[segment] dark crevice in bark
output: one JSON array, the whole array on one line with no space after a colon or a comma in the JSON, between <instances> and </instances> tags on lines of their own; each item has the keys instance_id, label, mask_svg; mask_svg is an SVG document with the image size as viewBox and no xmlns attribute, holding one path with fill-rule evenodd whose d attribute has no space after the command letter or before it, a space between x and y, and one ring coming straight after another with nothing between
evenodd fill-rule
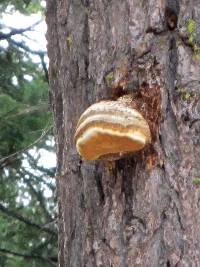
<instances>
[{"instance_id":1,"label":"dark crevice in bark","mask_svg":"<svg viewBox=\"0 0 200 267\"><path fill-rule=\"evenodd\" d=\"M145 32L146 34L151 33L152 33L156 36L165 35L168 31L167 30L157 31L158 30L150 27L148 27Z\"/></svg>"},{"instance_id":2,"label":"dark crevice in bark","mask_svg":"<svg viewBox=\"0 0 200 267\"><path fill-rule=\"evenodd\" d=\"M85 202L85 197L83 193L81 193L80 198L80 205L81 209L85 211L86 207Z\"/></svg>"},{"instance_id":3,"label":"dark crevice in bark","mask_svg":"<svg viewBox=\"0 0 200 267\"><path fill-rule=\"evenodd\" d=\"M179 223L181 230L185 230L185 229L182 216L181 211L181 207L180 203L181 203L179 195L179 192L174 190L175 189L171 187L170 194L170 196L175 206L176 211L177 219Z\"/></svg>"},{"instance_id":4,"label":"dark crevice in bark","mask_svg":"<svg viewBox=\"0 0 200 267\"><path fill-rule=\"evenodd\" d=\"M166 2L165 13L165 17L167 26L169 30L173 30L177 27L178 17L180 9L179 4L179 0L167 0Z\"/></svg>"},{"instance_id":5,"label":"dark crevice in bark","mask_svg":"<svg viewBox=\"0 0 200 267\"><path fill-rule=\"evenodd\" d=\"M164 16L163 27L160 25L154 25L154 27L150 26L146 29L146 33L153 33L154 35L158 35L165 34L169 31L173 31L177 26L179 13L180 9L179 4L179 0L167 0L166 3L164 11ZM160 15L161 17L161 14ZM160 22L161 24L161 21Z\"/></svg>"},{"instance_id":6,"label":"dark crevice in bark","mask_svg":"<svg viewBox=\"0 0 200 267\"><path fill-rule=\"evenodd\" d=\"M88 69L89 67L89 42L90 34L88 20L88 15L85 11L84 23L83 21L84 28L83 29L82 38L81 42L84 47L84 52L83 57L85 66L84 71L85 71L84 80L88 81L89 77Z\"/></svg>"},{"instance_id":7,"label":"dark crevice in bark","mask_svg":"<svg viewBox=\"0 0 200 267\"><path fill-rule=\"evenodd\" d=\"M174 108L173 109L175 90L175 82L177 75L178 56L177 53L176 40L175 38L172 34L169 43L169 54L168 63L167 76L169 77L167 83L167 89L168 87L167 93L166 91L168 97L167 100L166 110L165 114L165 118L168 122L169 125L171 125L171 132L167 134L167 136L162 135L161 141L163 148L165 145L163 142L164 139L164 143L168 138L174 145L171 148L170 154L166 155L169 159L170 161L173 160L173 164L177 166L179 165L177 165L180 161L181 154L180 152L179 143L177 139L179 135L179 130L177 126L176 114ZM165 150L170 150L166 148ZM169 136L172 135L173 133L173 136Z\"/></svg>"},{"instance_id":8,"label":"dark crevice in bark","mask_svg":"<svg viewBox=\"0 0 200 267\"><path fill-rule=\"evenodd\" d=\"M98 192L99 196L99 202L102 207L105 203L105 195L103 190L102 179L102 175L101 170L98 169L98 165L96 165L95 172L95 174L94 179L95 179Z\"/></svg>"},{"instance_id":9,"label":"dark crevice in bark","mask_svg":"<svg viewBox=\"0 0 200 267\"><path fill-rule=\"evenodd\" d=\"M161 214L161 219L163 225L164 222L167 218L166 211L164 209Z\"/></svg>"},{"instance_id":10,"label":"dark crevice in bark","mask_svg":"<svg viewBox=\"0 0 200 267\"><path fill-rule=\"evenodd\" d=\"M122 187L121 189L124 194L125 198L124 221L125 220L125 225L131 225L131 220L135 219L139 221L139 223L143 223L142 219L138 217L133 215L132 208L132 202L134 198L134 193L133 186L134 188L133 181L133 177L135 177L136 163L134 157L130 157L129 159L123 159L118 161L118 166L117 164L118 172L122 171Z\"/></svg>"},{"instance_id":11,"label":"dark crevice in bark","mask_svg":"<svg viewBox=\"0 0 200 267\"><path fill-rule=\"evenodd\" d=\"M179 224L182 230L185 230L185 226L184 228L182 220L179 209L176 205L175 208L176 206L177 217Z\"/></svg>"},{"instance_id":12,"label":"dark crevice in bark","mask_svg":"<svg viewBox=\"0 0 200 267\"><path fill-rule=\"evenodd\" d=\"M173 36L170 41L169 47L170 45L169 58L169 69L171 77L171 82L173 83L172 85L174 90L175 85L174 87L174 82L176 78L177 74L178 57L177 53L176 40L174 36Z\"/></svg>"},{"instance_id":13,"label":"dark crevice in bark","mask_svg":"<svg viewBox=\"0 0 200 267\"><path fill-rule=\"evenodd\" d=\"M167 114L167 118L168 122L171 126L171 132L168 133L169 137L170 142L171 140L172 146L170 149L167 149L166 144L165 145L165 154L166 156L173 166L179 166L181 159L181 155L180 148L178 140L178 137L180 133L177 124L176 117L175 115L170 101L169 103L170 109ZM164 142L167 140L164 140L166 137L166 135L163 139L164 141ZM167 151L168 154L166 154ZM171 133L171 137L170 135Z\"/></svg>"},{"instance_id":14,"label":"dark crevice in bark","mask_svg":"<svg viewBox=\"0 0 200 267\"><path fill-rule=\"evenodd\" d=\"M147 228L146 221L140 217L136 216L135 217L134 213L132 219L135 220L137 220L138 221L141 226L142 224L142 229L146 230Z\"/></svg>"},{"instance_id":15,"label":"dark crevice in bark","mask_svg":"<svg viewBox=\"0 0 200 267\"><path fill-rule=\"evenodd\" d=\"M111 173L111 178L109 182L109 186L111 190L113 189L117 181L118 175L119 174L118 171L117 167L113 167L115 168L112 168ZM117 166L118 162L118 160L116 163Z\"/></svg>"},{"instance_id":16,"label":"dark crevice in bark","mask_svg":"<svg viewBox=\"0 0 200 267\"><path fill-rule=\"evenodd\" d=\"M168 7L166 7L165 11L165 15L167 26L169 30L174 30L177 26L177 21L178 19L177 15L173 10Z\"/></svg>"},{"instance_id":17,"label":"dark crevice in bark","mask_svg":"<svg viewBox=\"0 0 200 267\"><path fill-rule=\"evenodd\" d=\"M131 224L131 221L134 217L132 213L132 200L131 196L133 195L132 185L131 183L127 185L124 186L128 186L125 191L124 189L125 197L125 204L126 202L125 207L124 213L125 223L126 225ZM129 180L130 182L132 181L128 178L126 182L124 184L128 182Z\"/></svg>"},{"instance_id":18,"label":"dark crevice in bark","mask_svg":"<svg viewBox=\"0 0 200 267\"><path fill-rule=\"evenodd\" d=\"M82 5L85 7L89 7L90 5L90 0L81 0Z\"/></svg>"}]
</instances>

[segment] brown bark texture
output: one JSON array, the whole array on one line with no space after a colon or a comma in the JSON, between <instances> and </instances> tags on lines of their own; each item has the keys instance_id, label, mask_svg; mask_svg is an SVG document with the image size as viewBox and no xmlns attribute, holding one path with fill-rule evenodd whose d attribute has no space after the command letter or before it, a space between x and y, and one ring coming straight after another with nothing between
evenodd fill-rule
<instances>
[{"instance_id":1,"label":"brown bark texture","mask_svg":"<svg viewBox=\"0 0 200 267\"><path fill-rule=\"evenodd\" d=\"M57 157L57 180L59 215L59 261L61 267L152 267L176 267L193 267L200 266L200 186L200 17L200 0L48 0L46 21L48 26L47 36L48 44L50 87L50 95L53 110ZM128 92L134 94L136 99L143 99L145 103L140 102L140 107L149 121L153 120L152 129L154 138L151 146L133 155L109 162L101 161L88 162L81 159L76 150L74 142L74 135L77 122L83 111L90 105L103 99L113 99Z\"/></svg>"}]
</instances>

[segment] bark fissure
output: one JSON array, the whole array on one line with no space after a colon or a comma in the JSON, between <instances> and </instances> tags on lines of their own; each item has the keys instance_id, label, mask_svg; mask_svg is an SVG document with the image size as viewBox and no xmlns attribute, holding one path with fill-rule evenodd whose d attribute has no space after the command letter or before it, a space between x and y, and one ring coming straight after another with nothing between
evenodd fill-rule
<instances>
[{"instance_id":1,"label":"bark fissure","mask_svg":"<svg viewBox=\"0 0 200 267\"><path fill-rule=\"evenodd\" d=\"M96 174L94 178L96 180L96 184L99 196L99 201L101 206L102 204L102 207L105 203L105 195L103 189L102 180L102 176L99 172L98 170L98 166L95 171Z\"/></svg>"}]
</instances>

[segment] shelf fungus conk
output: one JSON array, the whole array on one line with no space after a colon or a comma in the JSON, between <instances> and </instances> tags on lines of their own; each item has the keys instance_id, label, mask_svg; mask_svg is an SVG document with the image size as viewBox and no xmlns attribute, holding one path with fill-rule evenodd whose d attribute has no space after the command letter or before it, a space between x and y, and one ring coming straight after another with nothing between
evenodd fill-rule
<instances>
[{"instance_id":1,"label":"shelf fungus conk","mask_svg":"<svg viewBox=\"0 0 200 267\"><path fill-rule=\"evenodd\" d=\"M151 139L151 135L148 123L140 113L125 102L119 100L117 101L102 101L91 106L82 114L78 122L75 134L75 142L78 153L86 160L90 160L105 159L114 156L120 156L127 153L138 151L144 148L146 144L150 143Z\"/></svg>"}]
</instances>

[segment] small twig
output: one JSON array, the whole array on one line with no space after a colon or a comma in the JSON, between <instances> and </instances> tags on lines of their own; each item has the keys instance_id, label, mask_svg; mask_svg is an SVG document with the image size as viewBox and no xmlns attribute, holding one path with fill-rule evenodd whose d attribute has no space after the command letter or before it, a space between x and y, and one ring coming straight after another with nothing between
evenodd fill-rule
<instances>
[{"instance_id":1,"label":"small twig","mask_svg":"<svg viewBox=\"0 0 200 267\"><path fill-rule=\"evenodd\" d=\"M46 258L39 255L33 254L29 254L21 253L17 252L2 248L0 248L0 253L8 254L14 256L21 257L27 259L35 259L44 261L49 263L53 266L57 266L57 264L50 259L52 258Z\"/></svg>"},{"instance_id":2,"label":"small twig","mask_svg":"<svg viewBox=\"0 0 200 267\"><path fill-rule=\"evenodd\" d=\"M30 106L16 113L15 110L17 108L14 108L5 114L4 114L0 117L0 121L4 121L20 116L29 114L33 113L37 111L47 111L48 107L48 103L42 103L34 106Z\"/></svg>"},{"instance_id":3,"label":"small twig","mask_svg":"<svg viewBox=\"0 0 200 267\"><path fill-rule=\"evenodd\" d=\"M23 41L19 42L16 41L10 38L8 41L10 43L13 45L14 45L21 48L25 51L34 55L36 55L40 57L41 62L45 76L47 83L49 83L49 81L48 70L44 60L44 56L46 55L46 51L38 51L30 49L29 47L25 45Z\"/></svg>"},{"instance_id":4,"label":"small twig","mask_svg":"<svg viewBox=\"0 0 200 267\"><path fill-rule=\"evenodd\" d=\"M53 219L48 211L46 207L44 198L42 194L39 190L36 190L31 182L31 180L26 178L26 176L21 172L23 180L27 185L29 189L31 194L36 198L40 205L40 207L44 214L46 219L48 222L53 221ZM47 226L47 225L48 224L44 225Z\"/></svg>"},{"instance_id":5,"label":"small twig","mask_svg":"<svg viewBox=\"0 0 200 267\"><path fill-rule=\"evenodd\" d=\"M42 55L46 55L46 51L42 51L38 50L40 51L30 49L28 46L26 46L24 41L19 42L12 39L13 38L8 38L8 42L11 44L21 48L27 52L31 53L32 54L40 56Z\"/></svg>"},{"instance_id":6,"label":"small twig","mask_svg":"<svg viewBox=\"0 0 200 267\"><path fill-rule=\"evenodd\" d=\"M0 168L3 168L7 165L6 163L8 159L9 164L15 160L18 156L19 155L30 149L32 147L41 141L52 128L52 124L50 127L49 125L45 127L40 137L26 147L18 151L17 151L14 153L0 159L0 162L1 166Z\"/></svg>"},{"instance_id":7,"label":"small twig","mask_svg":"<svg viewBox=\"0 0 200 267\"><path fill-rule=\"evenodd\" d=\"M8 209L1 204L0 205L0 211L4 213L8 216L16 219L24 223L41 231L43 231L49 234L53 235L57 235L57 233L48 228L44 227L33 222L19 214L13 211Z\"/></svg>"},{"instance_id":8,"label":"small twig","mask_svg":"<svg viewBox=\"0 0 200 267\"><path fill-rule=\"evenodd\" d=\"M19 29L13 28L9 28L12 30L8 33L0 33L0 40L7 39L8 39L13 36L19 34L21 34L28 31L32 31L34 27L41 23L44 20L42 19L32 25L25 28Z\"/></svg>"}]
</instances>

